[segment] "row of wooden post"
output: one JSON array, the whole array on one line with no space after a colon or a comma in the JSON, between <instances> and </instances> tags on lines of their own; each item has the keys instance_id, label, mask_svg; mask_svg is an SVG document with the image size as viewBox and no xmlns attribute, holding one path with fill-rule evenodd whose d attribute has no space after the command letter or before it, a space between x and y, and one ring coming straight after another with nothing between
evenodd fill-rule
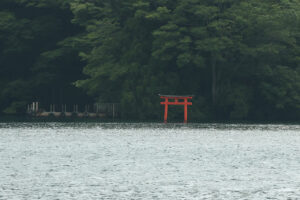
<instances>
[{"instance_id":1,"label":"row of wooden post","mask_svg":"<svg viewBox=\"0 0 300 200\"><path fill-rule=\"evenodd\" d=\"M73 113L78 113L79 111L79 107L76 103L74 106L73 104ZM50 112L56 112L56 108L55 104L51 104L50 107ZM61 112L67 112L67 105L65 104L64 103L61 107ZM90 110L90 105L85 105L84 108L84 112L88 113ZM100 107L97 103L95 106L95 110L93 110L97 113L101 112L100 111ZM115 113L115 104L112 104L112 112ZM36 105L38 105L38 104L38 102L34 103L33 102L33 107L36 107ZM36 109L31 109L32 111L36 111L37 113L38 109L38 106L37 107Z\"/></svg>"},{"instance_id":2,"label":"row of wooden post","mask_svg":"<svg viewBox=\"0 0 300 200\"><path fill-rule=\"evenodd\" d=\"M27 110L33 112L38 112L39 110L39 102L33 102L32 104L28 105Z\"/></svg>"},{"instance_id":3,"label":"row of wooden post","mask_svg":"<svg viewBox=\"0 0 300 200\"><path fill-rule=\"evenodd\" d=\"M33 113L37 114L38 113L67 113L67 105L65 104L61 105L61 111L59 112L57 112L57 108L55 104L50 104L50 108L49 112L45 111L45 110L40 108L39 103L40 102L33 102L32 104L28 105L27 110L27 112L32 114ZM104 114L108 109L112 115L113 118L117 117L116 116L116 111L115 104L113 103L111 104L104 104L104 109L103 111L103 106L101 110L101 104L96 104L94 105L94 109L92 113L101 113L102 110ZM74 105L73 106L73 112L70 113L80 113L79 110L79 106L80 105L76 104ZM84 107L84 111L81 113L89 113L90 111L90 105L85 105Z\"/></svg>"}]
</instances>

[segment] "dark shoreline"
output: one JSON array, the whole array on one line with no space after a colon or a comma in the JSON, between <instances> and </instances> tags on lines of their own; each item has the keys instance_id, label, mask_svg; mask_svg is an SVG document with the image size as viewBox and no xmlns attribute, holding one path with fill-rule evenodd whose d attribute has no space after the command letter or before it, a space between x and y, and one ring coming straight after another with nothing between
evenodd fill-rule
<instances>
[{"instance_id":1,"label":"dark shoreline","mask_svg":"<svg viewBox=\"0 0 300 200\"><path fill-rule=\"evenodd\" d=\"M67 117L33 117L24 115L22 116L8 115L6 116L0 116L0 123L28 123L54 122L71 123L163 123L163 119L150 120L128 119L123 119L101 118L89 118ZM206 124L244 124L248 125L255 124L275 124L273 125L279 124L296 125L300 125L300 121L281 120L275 121L268 120L264 121L260 120L189 120L188 124L189 123ZM167 123L174 123L178 124L182 123L183 125L183 120L171 120Z\"/></svg>"}]
</instances>

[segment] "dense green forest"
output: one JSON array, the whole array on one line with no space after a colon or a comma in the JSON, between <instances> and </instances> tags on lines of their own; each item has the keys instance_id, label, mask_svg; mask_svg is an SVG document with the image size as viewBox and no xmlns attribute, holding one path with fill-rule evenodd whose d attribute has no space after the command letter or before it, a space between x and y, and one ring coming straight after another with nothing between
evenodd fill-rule
<instances>
[{"instance_id":1,"label":"dense green forest","mask_svg":"<svg viewBox=\"0 0 300 200\"><path fill-rule=\"evenodd\" d=\"M191 94L195 95L189 117L196 121L205 120L296 120L300 118L300 2L296 0L111 0L0 0L0 111L4 114L17 114L24 113L27 104L36 100L46 105L52 103L60 104L65 103L116 102L121 104L123 117L137 119L160 119L163 108L160 106L158 94ZM182 119L182 109L173 109L174 116Z\"/></svg>"}]
</instances>

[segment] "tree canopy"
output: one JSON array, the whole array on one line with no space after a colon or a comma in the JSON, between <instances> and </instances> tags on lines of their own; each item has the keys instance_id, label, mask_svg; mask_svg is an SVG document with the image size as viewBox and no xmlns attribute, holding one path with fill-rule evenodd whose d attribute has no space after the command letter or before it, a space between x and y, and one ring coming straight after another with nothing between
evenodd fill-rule
<instances>
[{"instance_id":1,"label":"tree canopy","mask_svg":"<svg viewBox=\"0 0 300 200\"><path fill-rule=\"evenodd\" d=\"M121 104L123 118L156 119L161 117L161 108L157 94L195 94L195 100L191 112L193 120L295 120L300 118L300 2L293 0L273 0L267 1L251 0L90 0L4 0L0 2L0 87L0 108L3 113L22 113L26 104L34 100L46 103L73 103L74 101L117 102ZM183 115L175 110L174 117Z\"/></svg>"}]
</instances>

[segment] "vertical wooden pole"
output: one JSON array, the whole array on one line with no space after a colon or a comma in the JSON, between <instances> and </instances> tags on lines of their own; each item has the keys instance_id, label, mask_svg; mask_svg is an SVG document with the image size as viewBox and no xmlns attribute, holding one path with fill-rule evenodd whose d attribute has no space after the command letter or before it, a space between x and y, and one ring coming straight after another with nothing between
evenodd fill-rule
<instances>
[{"instance_id":1,"label":"vertical wooden pole","mask_svg":"<svg viewBox=\"0 0 300 200\"><path fill-rule=\"evenodd\" d=\"M184 100L185 105L184 103L184 123L187 123L187 104L188 102L186 97Z\"/></svg>"},{"instance_id":2,"label":"vertical wooden pole","mask_svg":"<svg viewBox=\"0 0 300 200\"><path fill-rule=\"evenodd\" d=\"M167 123L168 111L168 98L165 98L165 108L164 119L164 123Z\"/></svg>"},{"instance_id":3,"label":"vertical wooden pole","mask_svg":"<svg viewBox=\"0 0 300 200\"><path fill-rule=\"evenodd\" d=\"M113 121L115 117L115 107L113 103L112 107L113 105Z\"/></svg>"}]
</instances>

